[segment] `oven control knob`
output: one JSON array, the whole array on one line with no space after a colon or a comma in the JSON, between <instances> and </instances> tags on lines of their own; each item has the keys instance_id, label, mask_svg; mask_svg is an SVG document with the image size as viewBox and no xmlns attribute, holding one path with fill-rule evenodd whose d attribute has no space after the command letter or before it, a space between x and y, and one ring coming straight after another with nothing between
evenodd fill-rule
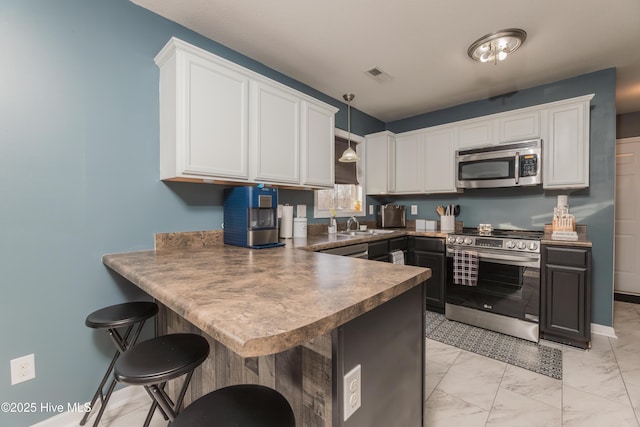
<instances>
[{"instance_id":1,"label":"oven control knob","mask_svg":"<svg viewBox=\"0 0 640 427\"><path fill-rule=\"evenodd\" d=\"M447 243L454 244L456 240L457 239L453 236L449 236L447 240L449 242Z\"/></svg>"},{"instance_id":2,"label":"oven control knob","mask_svg":"<svg viewBox=\"0 0 640 427\"><path fill-rule=\"evenodd\" d=\"M528 248L531 250L536 250L538 248L538 244L535 242L530 242Z\"/></svg>"},{"instance_id":3,"label":"oven control knob","mask_svg":"<svg viewBox=\"0 0 640 427\"><path fill-rule=\"evenodd\" d=\"M517 243L517 248L520 249L525 249L526 247L526 243L521 241Z\"/></svg>"},{"instance_id":4,"label":"oven control knob","mask_svg":"<svg viewBox=\"0 0 640 427\"><path fill-rule=\"evenodd\" d=\"M456 243L458 244L462 244L464 240L463 239L462 237L457 237L456 239Z\"/></svg>"},{"instance_id":5,"label":"oven control knob","mask_svg":"<svg viewBox=\"0 0 640 427\"><path fill-rule=\"evenodd\" d=\"M506 244L505 244L508 249L512 249L516 247L515 242L511 241L507 241Z\"/></svg>"},{"instance_id":6,"label":"oven control knob","mask_svg":"<svg viewBox=\"0 0 640 427\"><path fill-rule=\"evenodd\" d=\"M470 237L466 237L465 239L464 237L464 244L467 245L471 245L472 243L472 239Z\"/></svg>"}]
</instances>

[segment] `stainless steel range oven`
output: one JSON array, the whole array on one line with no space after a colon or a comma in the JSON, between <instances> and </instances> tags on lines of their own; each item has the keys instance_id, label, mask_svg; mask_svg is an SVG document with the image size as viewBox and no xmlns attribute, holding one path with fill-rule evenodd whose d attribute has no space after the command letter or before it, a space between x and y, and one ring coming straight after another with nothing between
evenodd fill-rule
<instances>
[{"instance_id":1,"label":"stainless steel range oven","mask_svg":"<svg viewBox=\"0 0 640 427\"><path fill-rule=\"evenodd\" d=\"M481 233L474 229L465 229L460 233L449 235L447 239L447 274L445 318L466 323L536 342L539 342L540 288L540 252L539 241L544 233L536 231L506 230L496 230ZM460 280L460 274L454 275L454 268L459 268L461 257L471 261L474 271L473 282Z\"/></svg>"}]
</instances>

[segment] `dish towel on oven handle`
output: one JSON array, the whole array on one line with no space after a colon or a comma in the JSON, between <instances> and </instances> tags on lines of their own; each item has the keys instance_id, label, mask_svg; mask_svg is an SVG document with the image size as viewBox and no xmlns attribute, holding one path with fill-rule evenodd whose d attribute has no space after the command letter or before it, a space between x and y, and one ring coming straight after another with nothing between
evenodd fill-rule
<instances>
[{"instance_id":1,"label":"dish towel on oven handle","mask_svg":"<svg viewBox=\"0 0 640 427\"><path fill-rule=\"evenodd\" d=\"M478 259L478 254L476 251L455 249L454 252L453 276L454 284L468 286L477 286L478 270L479 266Z\"/></svg>"},{"instance_id":2,"label":"dish towel on oven handle","mask_svg":"<svg viewBox=\"0 0 640 427\"><path fill-rule=\"evenodd\" d=\"M400 264L404 265L404 252L401 250L397 250L389 253L389 261L394 264Z\"/></svg>"}]
</instances>

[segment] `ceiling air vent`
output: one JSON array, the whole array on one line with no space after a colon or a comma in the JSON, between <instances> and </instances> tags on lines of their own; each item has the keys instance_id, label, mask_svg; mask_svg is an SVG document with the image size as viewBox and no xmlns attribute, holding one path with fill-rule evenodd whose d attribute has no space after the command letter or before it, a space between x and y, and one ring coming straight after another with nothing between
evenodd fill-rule
<instances>
[{"instance_id":1,"label":"ceiling air vent","mask_svg":"<svg viewBox=\"0 0 640 427\"><path fill-rule=\"evenodd\" d=\"M391 75L384 71L380 68L376 66L375 66L365 71L366 74L378 81L382 82L387 81L391 79Z\"/></svg>"}]
</instances>

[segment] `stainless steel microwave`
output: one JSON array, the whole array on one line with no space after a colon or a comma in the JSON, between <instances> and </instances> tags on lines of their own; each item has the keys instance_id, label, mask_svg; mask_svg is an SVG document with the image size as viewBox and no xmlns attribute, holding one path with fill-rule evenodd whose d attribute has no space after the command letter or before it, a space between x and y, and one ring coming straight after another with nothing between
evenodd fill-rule
<instances>
[{"instance_id":1,"label":"stainless steel microwave","mask_svg":"<svg viewBox=\"0 0 640 427\"><path fill-rule=\"evenodd\" d=\"M542 139L533 139L525 141L473 148L456 151L456 188L486 188L528 186L542 184Z\"/></svg>"}]
</instances>

